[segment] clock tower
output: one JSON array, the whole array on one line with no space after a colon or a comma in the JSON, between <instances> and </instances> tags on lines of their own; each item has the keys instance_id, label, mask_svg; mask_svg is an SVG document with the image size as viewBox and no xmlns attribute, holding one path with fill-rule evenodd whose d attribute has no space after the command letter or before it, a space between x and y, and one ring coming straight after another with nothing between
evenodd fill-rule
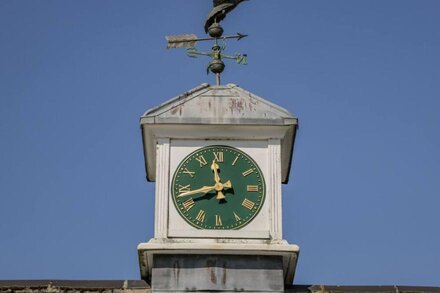
<instances>
[{"instance_id":1,"label":"clock tower","mask_svg":"<svg viewBox=\"0 0 440 293\"><path fill-rule=\"evenodd\" d=\"M239 291L248 292L284 292L284 284L292 284L300 247L282 239L282 201L281 184L288 183L298 119L284 109L233 84L212 86L203 84L146 112L140 119L144 150L147 180L156 183L155 204L155 223L154 238L148 242L139 244L138 249L142 278L151 283L154 292L212 291L221 292Z\"/></svg>"}]
</instances>

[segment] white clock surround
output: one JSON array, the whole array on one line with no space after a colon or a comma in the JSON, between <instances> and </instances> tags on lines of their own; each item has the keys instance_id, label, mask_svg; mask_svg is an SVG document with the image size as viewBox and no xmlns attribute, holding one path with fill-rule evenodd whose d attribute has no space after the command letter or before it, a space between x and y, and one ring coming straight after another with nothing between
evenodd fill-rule
<instances>
[{"instance_id":1,"label":"white clock surround","mask_svg":"<svg viewBox=\"0 0 440 293\"><path fill-rule=\"evenodd\" d=\"M171 180L174 173L179 164L187 155L200 148L211 145L225 145L237 148L243 151L252 157L257 163L262 171L266 181L266 199L260 212L249 224L238 230L203 230L195 228L182 219L176 210L170 199L170 193L166 194L162 192L156 194L156 198L162 196L167 197L162 200L158 200L157 211L168 211L168 215L155 222L161 225L155 225L155 238L221 238L281 240L281 221L282 217L281 212L281 202L275 199L280 197L280 185L275 183L272 179L274 175L279 178L280 174L280 161L277 155L279 153L280 143L278 139L249 141L231 140L193 140L171 139L161 139L158 147L162 156L167 156L167 159L157 160L158 164L166 164L159 166L164 172L155 183L165 189L170 190Z\"/></svg>"}]
</instances>

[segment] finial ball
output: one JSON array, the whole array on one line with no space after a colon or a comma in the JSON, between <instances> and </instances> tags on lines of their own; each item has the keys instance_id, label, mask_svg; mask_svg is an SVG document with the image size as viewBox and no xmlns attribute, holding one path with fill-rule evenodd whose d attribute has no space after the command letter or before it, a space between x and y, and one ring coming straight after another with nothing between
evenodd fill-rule
<instances>
[{"instance_id":1,"label":"finial ball","mask_svg":"<svg viewBox=\"0 0 440 293\"><path fill-rule=\"evenodd\" d=\"M217 23L213 23L209 28L208 31L209 35L213 38L220 38L223 34L224 31L222 27Z\"/></svg>"},{"instance_id":2,"label":"finial ball","mask_svg":"<svg viewBox=\"0 0 440 293\"><path fill-rule=\"evenodd\" d=\"M213 74L218 74L222 73L225 68L225 65L223 61L218 59L213 59L209 64L209 68Z\"/></svg>"}]
</instances>

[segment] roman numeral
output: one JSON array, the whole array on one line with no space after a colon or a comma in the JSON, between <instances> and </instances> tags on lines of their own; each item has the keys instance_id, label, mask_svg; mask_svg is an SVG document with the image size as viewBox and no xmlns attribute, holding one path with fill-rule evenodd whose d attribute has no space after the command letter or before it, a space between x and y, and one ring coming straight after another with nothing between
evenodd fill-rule
<instances>
[{"instance_id":1,"label":"roman numeral","mask_svg":"<svg viewBox=\"0 0 440 293\"><path fill-rule=\"evenodd\" d=\"M247 185L247 191L250 192L258 192L258 185Z\"/></svg>"},{"instance_id":2,"label":"roman numeral","mask_svg":"<svg viewBox=\"0 0 440 293\"><path fill-rule=\"evenodd\" d=\"M232 164L232 166L234 166L239 158L237 155Z\"/></svg>"},{"instance_id":3,"label":"roman numeral","mask_svg":"<svg viewBox=\"0 0 440 293\"><path fill-rule=\"evenodd\" d=\"M242 206L250 210L252 210L255 205L255 203L247 199L244 199L243 203L242 201Z\"/></svg>"},{"instance_id":4,"label":"roman numeral","mask_svg":"<svg viewBox=\"0 0 440 293\"><path fill-rule=\"evenodd\" d=\"M222 226L223 224L222 223L221 216L219 215L215 215L216 219L216 226Z\"/></svg>"},{"instance_id":5,"label":"roman numeral","mask_svg":"<svg viewBox=\"0 0 440 293\"><path fill-rule=\"evenodd\" d=\"M242 173L242 175L246 177L247 176L254 172L254 171L252 168Z\"/></svg>"},{"instance_id":6,"label":"roman numeral","mask_svg":"<svg viewBox=\"0 0 440 293\"><path fill-rule=\"evenodd\" d=\"M207 163L206 159L203 157L203 155L200 156L195 159L199 162L200 166L201 167L205 166Z\"/></svg>"},{"instance_id":7,"label":"roman numeral","mask_svg":"<svg viewBox=\"0 0 440 293\"><path fill-rule=\"evenodd\" d=\"M194 207L195 203L192 198L190 199L189 199L181 204L183 205L183 207L187 210L185 211L189 211L192 208Z\"/></svg>"},{"instance_id":8,"label":"roman numeral","mask_svg":"<svg viewBox=\"0 0 440 293\"><path fill-rule=\"evenodd\" d=\"M233 212L235 219L237 222L242 220L241 219L235 212L234 212Z\"/></svg>"},{"instance_id":9,"label":"roman numeral","mask_svg":"<svg viewBox=\"0 0 440 293\"><path fill-rule=\"evenodd\" d=\"M222 152L213 152L213 154L215 158L216 161L220 163L224 162L224 153Z\"/></svg>"},{"instance_id":10,"label":"roman numeral","mask_svg":"<svg viewBox=\"0 0 440 293\"><path fill-rule=\"evenodd\" d=\"M189 170L187 169L189 168L186 168L182 170L182 171L183 174L187 174L191 176L192 177L194 177L195 174L196 173Z\"/></svg>"},{"instance_id":11,"label":"roman numeral","mask_svg":"<svg viewBox=\"0 0 440 293\"><path fill-rule=\"evenodd\" d=\"M190 185L183 186L179 184L179 193L183 193L191 191L190 186Z\"/></svg>"},{"instance_id":12,"label":"roman numeral","mask_svg":"<svg viewBox=\"0 0 440 293\"><path fill-rule=\"evenodd\" d=\"M204 210L200 210L196 218L196 220L200 222L204 222L206 214Z\"/></svg>"}]
</instances>

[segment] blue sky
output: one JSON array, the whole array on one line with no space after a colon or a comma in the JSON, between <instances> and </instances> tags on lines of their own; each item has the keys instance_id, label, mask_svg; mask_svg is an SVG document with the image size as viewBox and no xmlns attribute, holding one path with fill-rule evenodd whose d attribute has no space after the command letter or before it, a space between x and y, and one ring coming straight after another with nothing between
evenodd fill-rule
<instances>
[{"instance_id":1,"label":"blue sky","mask_svg":"<svg viewBox=\"0 0 440 293\"><path fill-rule=\"evenodd\" d=\"M286 108L300 119L290 183L283 187L284 239L301 247L295 284L439 285L440 267L440 153L440 2L436 0L314 0L254 0L243 4L223 22L226 33L247 32L249 39L228 42L227 53L247 52L249 65L243 66L229 62L223 77L224 83L233 83ZM203 37L203 22L211 6L210 0L114 1L1 0L0 6L0 279L139 279L136 245L153 237L154 183L146 183L138 118L145 110L205 82L214 83L213 75L206 76L206 59L187 59L184 50L166 50L164 35L194 32ZM209 44L202 44L199 50L209 50Z\"/></svg>"}]
</instances>

